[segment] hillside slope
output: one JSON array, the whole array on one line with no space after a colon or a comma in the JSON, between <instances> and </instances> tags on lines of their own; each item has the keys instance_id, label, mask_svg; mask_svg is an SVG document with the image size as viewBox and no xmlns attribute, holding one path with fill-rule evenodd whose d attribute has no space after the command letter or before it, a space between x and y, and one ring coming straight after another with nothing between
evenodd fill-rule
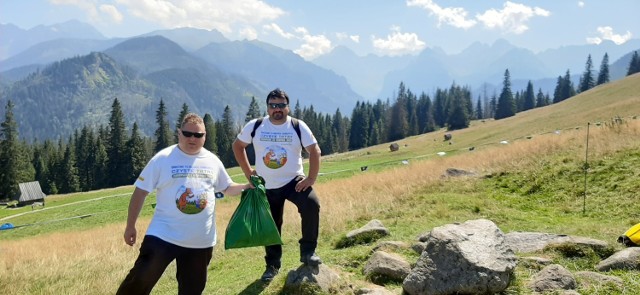
<instances>
[{"instance_id":1,"label":"hillside slope","mask_svg":"<svg viewBox=\"0 0 640 295\"><path fill-rule=\"evenodd\" d=\"M443 130L402 140L400 151L390 152L386 144L323 158L323 175L315 186L322 201L319 252L326 266L336 270L355 287L372 286L362 271L378 241L339 249L335 245L350 231L358 228L377 218L392 233L382 241L399 241L409 245L417 242L416 237L427 232L436 226L480 218L492 220L503 232L532 231L583 236L602 240L614 246L616 237L640 218L633 206L638 203L640 150L640 120L633 117L640 112L638 100L640 74L577 96L560 104L520 114L505 120L476 122L468 129L456 131L451 145L442 140ZM114 190L49 197L46 210L16 209L28 213L5 220L17 225L40 222L36 225L0 233L2 252L0 256L0 293L7 294L112 294L133 263L139 251L124 244L122 238L131 186ZM298 246L300 219L294 206L286 205L283 227L284 254L281 272L269 286L257 281L264 269L262 248L225 250L218 245L211 264L205 294L281 294L288 271L298 267ZM640 286L637 270L608 272L624 282L624 289L610 286L580 284L576 291L582 294L633 294ZM551 259L573 273L593 270L600 257L587 255L583 257L565 257L553 251L535 254ZM588 194L586 200L586 214L583 213L583 165L587 122L610 122L615 115L623 117L622 124L604 124L592 129ZM226 197L215 203L220 246L228 222L239 202L238 198ZM504 294L532 294L526 284L539 269L524 263L518 265L515 279ZM154 294L176 294L175 267L171 265L154 289ZM139 222L139 232L145 231L153 211L153 195L146 200ZM451 167L476 172L476 177L445 177L445 171ZM408 247L395 251L412 264L419 256ZM387 284L386 289L397 295L401 292L400 284ZM228 170L237 181L244 181L237 167ZM434 153L445 149L452 151L442 158ZM86 218L60 219L90 213ZM360 166L373 164L371 169L360 171ZM70 203L89 198L96 201ZM472 144L479 147L471 151L466 148ZM350 174L329 172L348 170ZM506 139L510 144L499 144ZM22 279L29 273L29 280Z\"/></svg>"}]
</instances>

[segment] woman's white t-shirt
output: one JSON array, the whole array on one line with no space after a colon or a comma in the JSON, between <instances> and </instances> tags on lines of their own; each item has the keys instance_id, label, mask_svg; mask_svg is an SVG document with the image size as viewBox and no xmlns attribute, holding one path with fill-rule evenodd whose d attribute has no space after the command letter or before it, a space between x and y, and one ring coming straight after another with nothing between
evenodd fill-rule
<instances>
[{"instance_id":1,"label":"woman's white t-shirt","mask_svg":"<svg viewBox=\"0 0 640 295\"><path fill-rule=\"evenodd\" d=\"M220 192L225 190L233 183L223 164L216 155L203 148L198 155L190 155L182 152L176 144L159 151L148 163L136 181L135 186L148 192L157 191L157 203L154 215L148 228L146 234L155 236L167 242L187 248L207 248L216 245L215 192Z\"/></svg>"},{"instance_id":2,"label":"woman's white t-shirt","mask_svg":"<svg viewBox=\"0 0 640 295\"><path fill-rule=\"evenodd\" d=\"M308 146L318 142L307 125L302 120L298 120L301 134L299 138L291 122L291 117L287 117L286 123L279 125L272 124L267 115L256 130L252 140L251 133L255 124L258 119L253 119L247 123L237 137L241 141L248 144L253 142L256 162L255 167L257 174L265 179L265 188L270 189L280 188L285 185L298 175L304 175L303 166L303 160L301 156L302 146Z\"/></svg>"}]
</instances>

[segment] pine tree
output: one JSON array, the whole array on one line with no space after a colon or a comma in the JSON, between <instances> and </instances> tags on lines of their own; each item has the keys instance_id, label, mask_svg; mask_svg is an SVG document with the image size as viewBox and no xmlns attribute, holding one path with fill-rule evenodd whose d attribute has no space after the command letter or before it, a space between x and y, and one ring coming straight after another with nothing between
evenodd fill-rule
<instances>
[{"instance_id":1,"label":"pine tree","mask_svg":"<svg viewBox=\"0 0 640 295\"><path fill-rule=\"evenodd\" d=\"M49 158L47 162L48 177L46 186L48 187L51 194L57 194L60 186L60 181L59 176L61 173L59 170L63 158L64 152L63 154L64 147L62 143L62 139L59 139L57 145L52 143L51 148L51 153L49 154Z\"/></svg>"},{"instance_id":2,"label":"pine tree","mask_svg":"<svg viewBox=\"0 0 640 295\"><path fill-rule=\"evenodd\" d=\"M129 160L126 153L126 146L127 136L125 132L125 128L124 115L120 104L117 98L115 98L112 107L111 115L109 121L109 131L108 136L109 140L107 148L108 160L108 170L110 178L110 185L113 187L128 184L127 179L126 164Z\"/></svg>"},{"instance_id":3,"label":"pine tree","mask_svg":"<svg viewBox=\"0 0 640 295\"><path fill-rule=\"evenodd\" d=\"M333 125L331 121L331 116L328 114L323 115L319 114L318 115L317 127L320 127L320 138L316 138L319 146L323 154L327 154L327 155L335 153L337 146L335 140L335 133L332 128Z\"/></svg>"},{"instance_id":4,"label":"pine tree","mask_svg":"<svg viewBox=\"0 0 640 295\"><path fill-rule=\"evenodd\" d=\"M344 152L348 151L348 147L349 143L348 138L348 133L349 119L341 114L341 113L338 107L332 119L332 129L335 134L336 152Z\"/></svg>"},{"instance_id":5,"label":"pine tree","mask_svg":"<svg viewBox=\"0 0 640 295\"><path fill-rule=\"evenodd\" d=\"M94 144L93 134L86 125L84 126L81 131L80 135L75 143L76 151L76 164L78 171L78 178L81 191L88 191L92 189L94 181L93 176L93 160L91 156L91 151Z\"/></svg>"},{"instance_id":6,"label":"pine tree","mask_svg":"<svg viewBox=\"0 0 640 295\"><path fill-rule=\"evenodd\" d=\"M412 136L420 134L419 131L417 111L417 97L407 88L406 103L407 120L408 125L407 136Z\"/></svg>"},{"instance_id":7,"label":"pine tree","mask_svg":"<svg viewBox=\"0 0 640 295\"><path fill-rule=\"evenodd\" d=\"M13 112L14 104L9 100L5 108L5 120L2 122L0 132L0 167L3 167L0 170L0 198L12 198L18 195L19 189L18 185L19 181L18 177L19 173L19 161L21 160L18 139L17 123L14 118Z\"/></svg>"},{"instance_id":8,"label":"pine tree","mask_svg":"<svg viewBox=\"0 0 640 295\"><path fill-rule=\"evenodd\" d=\"M438 88L435 95L434 102L434 110L433 114L435 123L436 123L437 127L441 127L445 126L447 112L446 114L447 96L445 92Z\"/></svg>"},{"instance_id":9,"label":"pine tree","mask_svg":"<svg viewBox=\"0 0 640 295\"><path fill-rule=\"evenodd\" d=\"M126 169L128 176L127 181L132 184L139 175L145 166L149 158L146 152L144 140L142 138L139 133L137 122L135 122L132 128L131 135L127 143L127 150L130 161L128 161L128 166Z\"/></svg>"},{"instance_id":10,"label":"pine tree","mask_svg":"<svg viewBox=\"0 0 640 295\"><path fill-rule=\"evenodd\" d=\"M601 63L600 69L597 80L596 85L599 85L607 83L610 81L608 54L606 52Z\"/></svg>"},{"instance_id":11,"label":"pine tree","mask_svg":"<svg viewBox=\"0 0 640 295\"><path fill-rule=\"evenodd\" d=\"M154 134L156 138L154 150L156 153L174 143L171 140L172 136L171 135L172 133L170 129L169 123L167 119L167 114L166 107L162 99L160 101L158 110L156 112L156 123L158 124L158 128L155 130ZM179 124L176 128L180 128Z\"/></svg>"},{"instance_id":12,"label":"pine tree","mask_svg":"<svg viewBox=\"0 0 640 295\"><path fill-rule=\"evenodd\" d=\"M306 122L305 118L303 118L303 114L300 105L299 100L296 100L296 102L293 113L293 117L296 118L303 120Z\"/></svg>"},{"instance_id":13,"label":"pine tree","mask_svg":"<svg viewBox=\"0 0 640 295\"><path fill-rule=\"evenodd\" d=\"M33 164L35 171L35 175L34 179L40 183L41 188L46 195L50 193L47 180L49 172L47 168L48 154L47 147L50 143L47 139L43 145L36 144L34 145L33 158Z\"/></svg>"},{"instance_id":14,"label":"pine tree","mask_svg":"<svg viewBox=\"0 0 640 295\"><path fill-rule=\"evenodd\" d=\"M591 56L589 53L588 58L585 66L585 70L582 77L581 76L580 84L578 88L578 92L584 92L594 87L595 85L595 81L593 77L593 68Z\"/></svg>"},{"instance_id":15,"label":"pine tree","mask_svg":"<svg viewBox=\"0 0 640 295\"><path fill-rule=\"evenodd\" d=\"M59 189L59 193L69 193L76 192L80 190L80 184L78 174L78 170L76 165L75 158L73 150L72 140L70 138L69 143L66 147L62 161L60 165L59 171L61 171L60 178L61 179Z\"/></svg>"},{"instance_id":16,"label":"pine tree","mask_svg":"<svg viewBox=\"0 0 640 295\"><path fill-rule=\"evenodd\" d=\"M557 103L567 99L574 96L577 93L571 80L570 72L568 69L564 77L560 76L558 78L557 84L554 93L553 103Z\"/></svg>"},{"instance_id":17,"label":"pine tree","mask_svg":"<svg viewBox=\"0 0 640 295\"><path fill-rule=\"evenodd\" d=\"M576 95L576 91L573 82L571 81L571 77L570 72L568 69L566 73L563 80L564 80L562 92L562 96L566 99L570 98Z\"/></svg>"},{"instance_id":18,"label":"pine tree","mask_svg":"<svg viewBox=\"0 0 640 295\"><path fill-rule=\"evenodd\" d=\"M206 133L204 148L212 152L217 154L218 148L217 149L216 136L217 133L216 128L216 124L214 120L211 115L207 113L204 117L203 119L205 127Z\"/></svg>"},{"instance_id":19,"label":"pine tree","mask_svg":"<svg viewBox=\"0 0 640 295\"><path fill-rule=\"evenodd\" d=\"M95 146L92 152L92 156L94 165L93 170L93 178L94 180L93 189L99 189L108 187L109 183L109 179L107 179L108 171L108 153L102 136L97 136Z\"/></svg>"},{"instance_id":20,"label":"pine tree","mask_svg":"<svg viewBox=\"0 0 640 295\"><path fill-rule=\"evenodd\" d=\"M425 133L433 131L436 129L435 123L433 115L433 106L430 97L423 92L422 92L418 100L418 113L420 133Z\"/></svg>"},{"instance_id":21,"label":"pine tree","mask_svg":"<svg viewBox=\"0 0 640 295\"><path fill-rule=\"evenodd\" d=\"M178 135L179 137L178 131L177 129L181 127L182 121L186 115L190 112L187 104L185 103L183 103L181 110L181 111L179 114L175 125L176 127L174 130L174 142L178 142Z\"/></svg>"},{"instance_id":22,"label":"pine tree","mask_svg":"<svg viewBox=\"0 0 640 295\"><path fill-rule=\"evenodd\" d=\"M488 110L489 116L486 117L495 117L496 112L498 104L498 99L496 93L494 93L491 98L489 102L489 106Z\"/></svg>"},{"instance_id":23,"label":"pine tree","mask_svg":"<svg viewBox=\"0 0 640 295\"><path fill-rule=\"evenodd\" d=\"M558 76L556 86L554 90L554 96L553 103L557 103L563 100L565 99L562 96L562 91L564 83L564 78L563 80L562 76Z\"/></svg>"},{"instance_id":24,"label":"pine tree","mask_svg":"<svg viewBox=\"0 0 640 295\"><path fill-rule=\"evenodd\" d=\"M216 124L216 129L217 133L216 136L218 151L218 155L220 159L225 165L227 167L232 167L237 165L235 158L232 151L232 144L235 138L236 131L234 127L235 126L233 121L230 107L226 106L223 113L223 119Z\"/></svg>"},{"instance_id":25,"label":"pine tree","mask_svg":"<svg viewBox=\"0 0 640 295\"><path fill-rule=\"evenodd\" d=\"M524 111L532 109L536 106L536 99L532 83L529 79L526 91L524 95L523 109Z\"/></svg>"},{"instance_id":26,"label":"pine tree","mask_svg":"<svg viewBox=\"0 0 640 295\"><path fill-rule=\"evenodd\" d=\"M246 123L253 119L260 117L261 117L259 104L258 104L256 99L253 96L249 106L246 115L245 113L245 118L244 123ZM253 144L250 143L245 149L249 163L252 165L256 164L255 163L255 153ZM299 104L297 104L296 107L299 111ZM300 116L302 116L301 113Z\"/></svg>"},{"instance_id":27,"label":"pine tree","mask_svg":"<svg viewBox=\"0 0 640 295\"><path fill-rule=\"evenodd\" d=\"M349 134L349 149L354 150L362 148L368 146L369 138L369 121L370 117L367 111L366 103L357 101L355 107L352 112L351 118L351 122Z\"/></svg>"},{"instance_id":28,"label":"pine tree","mask_svg":"<svg viewBox=\"0 0 640 295\"><path fill-rule=\"evenodd\" d=\"M484 119L484 112L482 106L482 102L479 96L476 103L475 115L475 119Z\"/></svg>"},{"instance_id":29,"label":"pine tree","mask_svg":"<svg viewBox=\"0 0 640 295\"><path fill-rule=\"evenodd\" d=\"M464 97L457 95L455 95L449 99L452 103L452 106L450 110L450 113L447 119L447 130L454 130L466 128L469 126L470 121L468 111L467 105L464 101Z\"/></svg>"},{"instance_id":30,"label":"pine tree","mask_svg":"<svg viewBox=\"0 0 640 295\"><path fill-rule=\"evenodd\" d=\"M260 107L256 99L252 95L252 99L249 105L249 107L247 113L246 113L244 122L246 123L253 119L260 117L261 117Z\"/></svg>"},{"instance_id":31,"label":"pine tree","mask_svg":"<svg viewBox=\"0 0 640 295\"><path fill-rule=\"evenodd\" d=\"M522 93L520 91L516 91L514 95L514 97L515 113L520 112L523 110L524 102Z\"/></svg>"},{"instance_id":32,"label":"pine tree","mask_svg":"<svg viewBox=\"0 0 640 295\"><path fill-rule=\"evenodd\" d=\"M627 73L627 76L632 75L636 73L640 72L640 58L637 51L634 51L634 52L630 61Z\"/></svg>"},{"instance_id":33,"label":"pine tree","mask_svg":"<svg viewBox=\"0 0 640 295\"><path fill-rule=\"evenodd\" d=\"M508 69L504 73L503 87L502 91L498 99L495 117L496 120L505 118L510 117L515 115L515 104L511 88L510 74Z\"/></svg>"},{"instance_id":34,"label":"pine tree","mask_svg":"<svg viewBox=\"0 0 640 295\"><path fill-rule=\"evenodd\" d=\"M543 107L549 104L549 103L546 99L546 98L541 89L540 87L538 93L536 96L536 107Z\"/></svg>"},{"instance_id":35,"label":"pine tree","mask_svg":"<svg viewBox=\"0 0 640 295\"><path fill-rule=\"evenodd\" d=\"M396 101L393 105L391 111L391 115L389 129L389 136L388 134L389 141L393 141L405 138L408 134L409 128L408 122L408 118L406 106L406 92L402 81L399 86L399 89Z\"/></svg>"},{"instance_id":36,"label":"pine tree","mask_svg":"<svg viewBox=\"0 0 640 295\"><path fill-rule=\"evenodd\" d=\"M447 111L448 109L446 124L448 130L462 129L468 127L470 122L470 115L473 111L471 99L471 94L469 90L454 84L449 90L447 97L448 104Z\"/></svg>"}]
</instances>

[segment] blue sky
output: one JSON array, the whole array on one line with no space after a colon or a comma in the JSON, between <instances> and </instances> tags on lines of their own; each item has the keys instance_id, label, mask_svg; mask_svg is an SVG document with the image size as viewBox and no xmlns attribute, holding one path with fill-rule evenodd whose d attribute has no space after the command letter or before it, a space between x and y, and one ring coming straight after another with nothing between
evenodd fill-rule
<instances>
[{"instance_id":1,"label":"blue sky","mask_svg":"<svg viewBox=\"0 0 640 295\"><path fill-rule=\"evenodd\" d=\"M401 1L383 0L328 0L320 1L284 0L208 0L0 0L0 23L11 23L23 29L30 29L38 25L49 25L73 19L89 23L107 37L129 37L160 29L187 27L218 30L231 40L258 39L295 52L309 60L327 53L337 46L347 46L358 54L394 55L417 54L423 49L439 47L449 54L456 54L476 41L489 44L500 38L508 40L512 44L538 52L547 49L601 42L608 40L621 44L631 39L640 38L640 0L542 0L538 1L456 0L405 0Z\"/></svg>"}]
</instances>

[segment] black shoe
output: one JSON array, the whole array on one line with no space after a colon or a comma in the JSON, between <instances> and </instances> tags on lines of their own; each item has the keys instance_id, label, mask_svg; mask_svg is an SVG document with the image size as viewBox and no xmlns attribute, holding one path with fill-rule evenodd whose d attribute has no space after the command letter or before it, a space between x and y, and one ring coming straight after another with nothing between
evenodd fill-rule
<instances>
[{"instance_id":1,"label":"black shoe","mask_svg":"<svg viewBox=\"0 0 640 295\"><path fill-rule=\"evenodd\" d=\"M274 266L267 265L266 270L265 270L261 277L261 281L265 282L269 282L273 280L274 277L278 274L279 270L279 268L277 268Z\"/></svg>"},{"instance_id":2,"label":"black shoe","mask_svg":"<svg viewBox=\"0 0 640 295\"><path fill-rule=\"evenodd\" d=\"M311 266L317 266L322 263L322 262L319 256L314 253L312 254L301 255L300 262L301 262L306 265Z\"/></svg>"}]
</instances>

